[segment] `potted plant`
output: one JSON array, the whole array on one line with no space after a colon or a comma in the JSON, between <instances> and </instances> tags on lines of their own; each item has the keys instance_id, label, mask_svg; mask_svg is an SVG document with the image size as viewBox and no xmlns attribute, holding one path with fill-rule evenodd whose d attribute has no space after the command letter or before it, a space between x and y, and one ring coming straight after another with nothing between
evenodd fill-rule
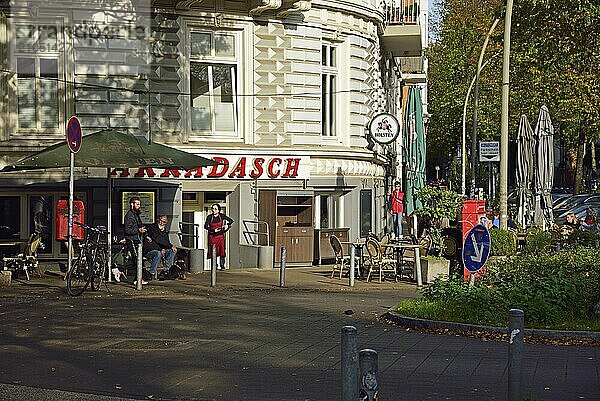
<instances>
[{"instance_id":1,"label":"potted plant","mask_svg":"<svg viewBox=\"0 0 600 401\"><path fill-rule=\"evenodd\" d=\"M421 276L423 283L431 283L437 277L449 277L450 262L451 261L443 257L428 254L428 255L421 257Z\"/></svg>"},{"instance_id":2,"label":"potted plant","mask_svg":"<svg viewBox=\"0 0 600 401\"><path fill-rule=\"evenodd\" d=\"M442 222L445 218L449 221L456 220L458 213L462 206L463 198L455 192L450 190L444 190L428 186L424 186L414 194L422 202L422 207L416 210L415 213L428 223L428 234L431 238L431 249L427 252L438 256L439 252L442 227Z\"/></svg>"},{"instance_id":3,"label":"potted plant","mask_svg":"<svg viewBox=\"0 0 600 401\"><path fill-rule=\"evenodd\" d=\"M425 186L416 192L415 196L421 201L422 207L414 212L429 223L427 235L431 238L427 241L430 249L424 249L422 253L424 255L421 259L421 275L423 282L430 283L434 278L442 275L449 276L450 260L439 256L441 245L441 234L443 227L443 219L450 221L455 220L462 206L463 200L461 196L453 191L436 188L429 186Z\"/></svg>"}]
</instances>

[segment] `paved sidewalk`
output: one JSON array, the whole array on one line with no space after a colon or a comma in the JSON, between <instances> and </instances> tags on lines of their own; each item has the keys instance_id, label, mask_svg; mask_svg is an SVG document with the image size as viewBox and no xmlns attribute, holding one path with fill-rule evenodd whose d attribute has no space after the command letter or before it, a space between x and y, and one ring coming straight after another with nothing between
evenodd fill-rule
<instances>
[{"instance_id":1,"label":"paved sidewalk","mask_svg":"<svg viewBox=\"0 0 600 401\"><path fill-rule=\"evenodd\" d=\"M340 400L340 333L343 325L355 325L359 332L359 348L373 348L379 352L380 400L505 400L507 396L507 344L454 336L425 334L381 323L376 319L400 298L417 296L415 285L407 282L357 283L355 288L348 287L347 280L329 279L327 268L306 269L288 269L286 273L287 288L278 288L278 271L247 270L219 272L216 288L210 288L210 272L192 276L184 281L152 282L140 292L127 284L111 284L97 292L86 292L82 297L71 298L64 291L64 282L58 277L46 277L17 282L11 288L0 288L0 345L2 352L0 367L0 394L4 400L44 399L37 392L48 394L48 399L61 399L59 394L83 393L125 398L200 400ZM524 348L525 394L533 400L600 400L600 368L598 347L554 346L525 344ZM68 393L42 389L59 389Z\"/></svg>"}]
</instances>

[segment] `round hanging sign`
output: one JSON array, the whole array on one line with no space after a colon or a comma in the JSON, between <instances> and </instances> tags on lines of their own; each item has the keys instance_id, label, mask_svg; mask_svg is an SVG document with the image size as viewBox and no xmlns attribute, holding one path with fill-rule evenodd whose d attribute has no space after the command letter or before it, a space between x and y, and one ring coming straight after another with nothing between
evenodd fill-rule
<instances>
[{"instance_id":1,"label":"round hanging sign","mask_svg":"<svg viewBox=\"0 0 600 401\"><path fill-rule=\"evenodd\" d=\"M375 116L371 121L369 125L369 131L373 140L381 144L388 144L396 140L400 131L400 126L398 121L395 116L387 113L382 113Z\"/></svg>"}]
</instances>

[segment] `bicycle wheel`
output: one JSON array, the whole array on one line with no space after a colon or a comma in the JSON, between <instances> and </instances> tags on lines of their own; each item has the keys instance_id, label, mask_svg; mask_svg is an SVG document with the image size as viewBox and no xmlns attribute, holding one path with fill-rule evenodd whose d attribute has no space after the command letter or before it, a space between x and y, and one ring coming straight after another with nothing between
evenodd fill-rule
<instances>
[{"instance_id":1,"label":"bicycle wheel","mask_svg":"<svg viewBox=\"0 0 600 401\"><path fill-rule=\"evenodd\" d=\"M90 283L90 270L84 251L77 258L72 261L71 270L67 274L67 291L70 296L80 296Z\"/></svg>"},{"instance_id":2,"label":"bicycle wheel","mask_svg":"<svg viewBox=\"0 0 600 401\"><path fill-rule=\"evenodd\" d=\"M106 277L107 269L107 260L105 251L102 249L98 249L94 258L93 267L93 274L91 278L91 288L95 291L99 290L104 281Z\"/></svg>"}]
</instances>

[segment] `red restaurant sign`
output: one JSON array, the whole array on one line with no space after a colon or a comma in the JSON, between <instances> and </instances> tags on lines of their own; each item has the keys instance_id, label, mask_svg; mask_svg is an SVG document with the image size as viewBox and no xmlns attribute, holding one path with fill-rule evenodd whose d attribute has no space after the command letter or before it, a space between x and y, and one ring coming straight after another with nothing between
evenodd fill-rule
<instances>
[{"instance_id":1,"label":"red restaurant sign","mask_svg":"<svg viewBox=\"0 0 600 401\"><path fill-rule=\"evenodd\" d=\"M200 167L188 170L148 168L131 169L127 168L111 169L111 177L116 178L166 178L189 179L308 179L310 175L309 157L297 156L270 156L258 155L256 156L215 156L211 158L220 164L215 166L207 167Z\"/></svg>"}]
</instances>

